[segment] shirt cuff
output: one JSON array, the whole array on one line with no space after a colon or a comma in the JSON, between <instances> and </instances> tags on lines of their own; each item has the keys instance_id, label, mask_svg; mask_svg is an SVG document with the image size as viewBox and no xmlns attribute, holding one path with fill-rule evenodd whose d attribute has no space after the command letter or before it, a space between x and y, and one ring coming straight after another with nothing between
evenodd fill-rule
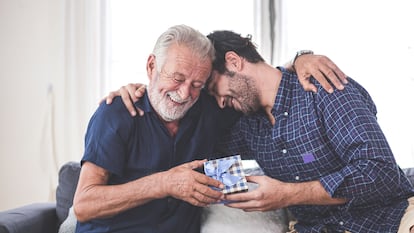
<instances>
[{"instance_id":1,"label":"shirt cuff","mask_svg":"<svg viewBox=\"0 0 414 233\"><path fill-rule=\"evenodd\" d=\"M350 167L346 167L341 170L327 175L328 176L323 176L320 180L321 184L330 195L332 197L334 197L338 195L338 193L335 193L340 185L344 182L344 180L354 172L352 168ZM339 196L342 197L344 196Z\"/></svg>"}]
</instances>

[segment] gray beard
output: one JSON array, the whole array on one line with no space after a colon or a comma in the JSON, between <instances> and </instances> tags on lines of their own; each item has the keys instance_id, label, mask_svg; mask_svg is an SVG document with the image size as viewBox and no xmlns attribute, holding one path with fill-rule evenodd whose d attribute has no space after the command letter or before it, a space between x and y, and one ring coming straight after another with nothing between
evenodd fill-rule
<instances>
[{"instance_id":1,"label":"gray beard","mask_svg":"<svg viewBox=\"0 0 414 233\"><path fill-rule=\"evenodd\" d=\"M163 120L167 122L170 122L182 119L191 107L196 103L197 99L194 101L189 100L189 102L183 105L176 107L168 106L169 101L173 101L166 98L172 98L168 95L165 97L160 95L155 89L156 88L151 88L148 93L148 96L151 104L154 109L161 118Z\"/></svg>"}]
</instances>

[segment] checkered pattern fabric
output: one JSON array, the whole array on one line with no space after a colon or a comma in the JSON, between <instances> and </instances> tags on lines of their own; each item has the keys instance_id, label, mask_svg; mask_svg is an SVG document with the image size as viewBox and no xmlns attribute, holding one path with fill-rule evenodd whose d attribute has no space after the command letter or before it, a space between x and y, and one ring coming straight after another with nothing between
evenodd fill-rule
<instances>
[{"instance_id":1,"label":"checkered pattern fabric","mask_svg":"<svg viewBox=\"0 0 414 233\"><path fill-rule=\"evenodd\" d=\"M261 112L243 117L237 122L228 136L219 140L221 148L217 148L221 153L240 154L243 159L254 157L267 176L286 182L295 183L318 180L328 193L333 197L345 197L350 201L343 205L295 205L288 208L298 221L294 228L299 232L321 232L324 228L331 232L344 232L383 233L397 232L402 217L408 205L407 198L413 195L412 186L397 165L387 141L376 119L376 107L368 92L360 85L349 77L346 89L330 94L323 90L320 84L314 83L318 88L318 93L305 92L299 82L297 76L280 68L283 73L272 113L276 120L275 126L271 125L266 115Z\"/></svg>"},{"instance_id":2,"label":"checkered pattern fabric","mask_svg":"<svg viewBox=\"0 0 414 233\"><path fill-rule=\"evenodd\" d=\"M244 172L240 155L232 155L234 156L230 156L213 160L210 160L204 163L204 165L210 164L217 168L220 162L227 160L235 159L235 161L233 165L227 170L230 175L242 177L237 183L231 186L229 186L225 185L225 188L221 191L225 194L236 193L236 192L247 191L248 189L247 181L245 177L245 173Z\"/></svg>"}]
</instances>

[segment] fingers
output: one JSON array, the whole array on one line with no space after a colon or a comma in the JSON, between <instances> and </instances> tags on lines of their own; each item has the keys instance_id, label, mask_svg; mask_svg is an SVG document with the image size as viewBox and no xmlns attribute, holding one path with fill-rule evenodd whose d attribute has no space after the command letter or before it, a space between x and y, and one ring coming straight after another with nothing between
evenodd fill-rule
<instances>
[{"instance_id":1,"label":"fingers","mask_svg":"<svg viewBox=\"0 0 414 233\"><path fill-rule=\"evenodd\" d=\"M123 102L125 106L132 116L136 116L137 112L132 100L127 87L123 86L120 90L120 94Z\"/></svg>"},{"instance_id":2,"label":"fingers","mask_svg":"<svg viewBox=\"0 0 414 233\"><path fill-rule=\"evenodd\" d=\"M270 201L266 201L265 194L261 191L257 190L253 190L247 192L231 194L230 195L226 195L224 199L227 203L226 206L230 207L235 208L241 209L247 212L254 211L266 211L272 209L272 208L269 204L265 204L269 202ZM257 176L251 176L248 180L252 182L255 182L260 180L261 178Z\"/></svg>"},{"instance_id":3,"label":"fingers","mask_svg":"<svg viewBox=\"0 0 414 233\"><path fill-rule=\"evenodd\" d=\"M170 177L174 177L172 183L170 192L172 196L190 203L191 204L197 206L206 206L212 203L215 203L224 198L224 196L221 191L221 189L217 190L213 190L210 186L219 187L221 183L196 171L190 170L181 166L172 171Z\"/></svg>"},{"instance_id":4,"label":"fingers","mask_svg":"<svg viewBox=\"0 0 414 233\"><path fill-rule=\"evenodd\" d=\"M224 200L228 203L224 205L229 207L241 209L247 212L256 211L264 211L263 207L260 206L260 202L258 201L257 201L256 197L253 192L248 192L246 193L238 193L234 194L226 195Z\"/></svg>"},{"instance_id":5,"label":"fingers","mask_svg":"<svg viewBox=\"0 0 414 233\"><path fill-rule=\"evenodd\" d=\"M105 99L107 104L111 104L114 98L118 96L121 96L123 102L128 111L130 112L131 116L136 116L138 110L138 112L139 116L144 116L144 112L142 109L134 107L134 103L143 97L145 93L146 87L146 85L142 84L137 84L131 83L129 84L121 87L119 90L108 93L110 94L99 102L102 103Z\"/></svg>"},{"instance_id":6,"label":"fingers","mask_svg":"<svg viewBox=\"0 0 414 233\"><path fill-rule=\"evenodd\" d=\"M317 89L315 85L310 82L310 77L305 77L301 76L303 77L299 77L299 81L306 92L307 91L311 91L315 93L317 92Z\"/></svg>"},{"instance_id":7,"label":"fingers","mask_svg":"<svg viewBox=\"0 0 414 233\"><path fill-rule=\"evenodd\" d=\"M259 205L257 201L251 200L253 201L240 202L236 202L225 204L227 206L233 208L241 209L246 212L254 212L263 211L267 211L269 210L260 206Z\"/></svg>"},{"instance_id":8,"label":"fingers","mask_svg":"<svg viewBox=\"0 0 414 233\"><path fill-rule=\"evenodd\" d=\"M196 160L189 162L183 164L178 167L181 167L188 168L193 170L199 168L201 168L203 165L205 161L208 161L205 159L203 160Z\"/></svg>"},{"instance_id":9,"label":"fingers","mask_svg":"<svg viewBox=\"0 0 414 233\"><path fill-rule=\"evenodd\" d=\"M224 189L224 185L219 181L200 173L194 171L194 176L195 182L193 188L194 186L194 191L196 191L196 193L194 197L195 198L201 203L208 204L215 203L220 200L224 199L224 194L220 191ZM215 188L217 189L213 189L213 187Z\"/></svg>"},{"instance_id":10,"label":"fingers","mask_svg":"<svg viewBox=\"0 0 414 233\"><path fill-rule=\"evenodd\" d=\"M246 180L249 182L256 183L258 184L261 183L262 179L263 181L263 176L246 176Z\"/></svg>"},{"instance_id":11,"label":"fingers","mask_svg":"<svg viewBox=\"0 0 414 233\"><path fill-rule=\"evenodd\" d=\"M121 90L122 88L121 94L122 94L129 97L132 101L132 102L136 102L139 98L135 95L135 93L139 88L142 85L140 84L129 83L128 85L122 87Z\"/></svg>"},{"instance_id":12,"label":"fingers","mask_svg":"<svg viewBox=\"0 0 414 233\"><path fill-rule=\"evenodd\" d=\"M347 77L344 72L343 73L341 69L339 69L339 68L336 64L331 61L326 65L332 70L336 76L340 80L342 84L347 84L348 82Z\"/></svg>"},{"instance_id":13,"label":"fingers","mask_svg":"<svg viewBox=\"0 0 414 233\"><path fill-rule=\"evenodd\" d=\"M334 90L332 86L328 81L324 75L324 74L319 71L315 72L314 72L312 76L318 81L325 90L329 93L333 93ZM314 90L315 93L317 91L316 87L312 84L310 83L309 78L307 78L307 82L311 85L315 87ZM333 77L329 78L332 79L332 78Z\"/></svg>"},{"instance_id":14,"label":"fingers","mask_svg":"<svg viewBox=\"0 0 414 233\"><path fill-rule=\"evenodd\" d=\"M204 207L208 206L208 205L216 203L223 199L223 195L224 196L221 192L217 191L215 191L210 188L210 190L211 190L215 192L215 195L207 195L209 194L195 189L190 198L184 199L182 200L186 201L195 206Z\"/></svg>"},{"instance_id":15,"label":"fingers","mask_svg":"<svg viewBox=\"0 0 414 233\"><path fill-rule=\"evenodd\" d=\"M209 187L214 187L220 189L218 190L223 190L225 186L221 182L217 180L200 173L199 172L195 178L197 182L201 184L210 189L212 189ZM208 191L207 189L204 190Z\"/></svg>"},{"instance_id":16,"label":"fingers","mask_svg":"<svg viewBox=\"0 0 414 233\"><path fill-rule=\"evenodd\" d=\"M146 89L146 86L145 85L141 85L134 93L134 95L137 99L137 100L143 97L145 93ZM137 110L139 115L142 116L144 115L144 111L139 108L135 109Z\"/></svg>"},{"instance_id":17,"label":"fingers","mask_svg":"<svg viewBox=\"0 0 414 233\"><path fill-rule=\"evenodd\" d=\"M203 204L204 205L208 205L214 203L216 203L221 200L224 199L224 195L221 191L217 190L213 190L212 188L205 185L199 184L198 183L195 187L194 197L197 201L198 202Z\"/></svg>"},{"instance_id":18,"label":"fingers","mask_svg":"<svg viewBox=\"0 0 414 233\"><path fill-rule=\"evenodd\" d=\"M328 57L320 55L319 57L319 61L320 65L319 68L319 72L317 72L318 77L314 77L322 84L322 79L324 79L328 80L339 90L343 90L344 88L343 84L348 82L347 81L346 76L339 68L336 64L331 61ZM327 82L324 81L322 85L324 89L330 93L332 93L331 90L332 86ZM321 73L321 75L318 74Z\"/></svg>"},{"instance_id":19,"label":"fingers","mask_svg":"<svg viewBox=\"0 0 414 233\"><path fill-rule=\"evenodd\" d=\"M136 110L140 116L144 116L144 112L141 108L136 108L133 104L143 97L145 93L146 89L146 85L137 83L131 83L121 88L121 95L126 98L124 102L127 108L130 112L132 116L136 116ZM128 100L126 99L127 97L128 95Z\"/></svg>"},{"instance_id":20,"label":"fingers","mask_svg":"<svg viewBox=\"0 0 414 233\"><path fill-rule=\"evenodd\" d=\"M343 74L340 70L336 70L331 68L324 68L326 69L321 69L321 73L319 76L315 76L316 79L320 82L323 87L327 92L332 93L333 89L332 85L326 80L330 80L330 81L336 89L341 90L345 88L343 84L347 84L348 82L344 73Z\"/></svg>"},{"instance_id":21,"label":"fingers","mask_svg":"<svg viewBox=\"0 0 414 233\"><path fill-rule=\"evenodd\" d=\"M145 93L146 89L146 85L140 85L136 90L134 94L137 98L141 98Z\"/></svg>"},{"instance_id":22,"label":"fingers","mask_svg":"<svg viewBox=\"0 0 414 233\"><path fill-rule=\"evenodd\" d=\"M323 66L321 69L322 74L323 72L323 76L330 80L338 90L343 90L344 88L342 81L338 75L336 73L335 69L332 68L327 65L328 66Z\"/></svg>"},{"instance_id":23,"label":"fingers","mask_svg":"<svg viewBox=\"0 0 414 233\"><path fill-rule=\"evenodd\" d=\"M106 104L111 104L113 100L115 97L120 95L119 89L118 91L114 91L109 93L109 95L105 98L106 100Z\"/></svg>"},{"instance_id":24,"label":"fingers","mask_svg":"<svg viewBox=\"0 0 414 233\"><path fill-rule=\"evenodd\" d=\"M347 76L339 68L336 64L331 61L328 57L321 55L304 55L297 58L295 65L298 77L301 84L306 91L318 92L316 86L310 82L310 76L314 77L328 93L332 93L334 91L334 87L339 90L343 90L344 86L347 82Z\"/></svg>"}]
</instances>

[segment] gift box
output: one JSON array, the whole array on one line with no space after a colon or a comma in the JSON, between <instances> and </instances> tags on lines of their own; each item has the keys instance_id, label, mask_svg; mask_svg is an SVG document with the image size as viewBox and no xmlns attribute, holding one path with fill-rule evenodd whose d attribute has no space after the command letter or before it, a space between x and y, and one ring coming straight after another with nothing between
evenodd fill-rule
<instances>
[{"instance_id":1,"label":"gift box","mask_svg":"<svg viewBox=\"0 0 414 233\"><path fill-rule=\"evenodd\" d=\"M229 194L248 190L247 182L243 168L242 161L240 155L234 155L227 157L221 158L204 162L204 171L206 175L222 182L225 186L222 192L225 194Z\"/></svg>"}]
</instances>

